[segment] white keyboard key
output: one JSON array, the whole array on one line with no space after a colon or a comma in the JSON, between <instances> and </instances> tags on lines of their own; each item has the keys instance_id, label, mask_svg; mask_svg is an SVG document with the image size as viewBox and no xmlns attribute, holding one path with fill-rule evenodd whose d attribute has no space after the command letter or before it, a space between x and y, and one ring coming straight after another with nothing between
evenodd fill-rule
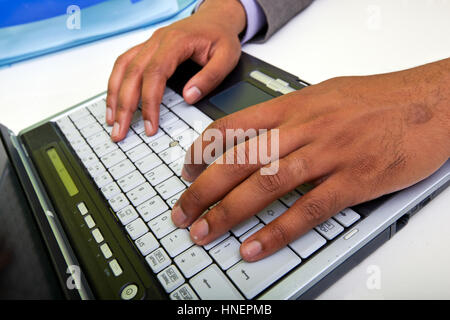
<instances>
[{"instance_id":1,"label":"white keyboard key","mask_svg":"<svg viewBox=\"0 0 450 320\"><path fill-rule=\"evenodd\" d=\"M278 200L274 201L274 202L264 209L259 213L256 215L266 224L268 224L275 219L285 212L288 208Z\"/></svg>"},{"instance_id":2,"label":"white keyboard key","mask_svg":"<svg viewBox=\"0 0 450 320\"><path fill-rule=\"evenodd\" d=\"M193 290L188 284L184 284L170 294L170 299L173 300L199 300L198 297Z\"/></svg>"},{"instance_id":3,"label":"white keyboard key","mask_svg":"<svg viewBox=\"0 0 450 320\"><path fill-rule=\"evenodd\" d=\"M164 128L168 125L180 119L172 112L168 112L160 116L159 121L159 126L163 128Z\"/></svg>"},{"instance_id":4,"label":"white keyboard key","mask_svg":"<svg viewBox=\"0 0 450 320\"><path fill-rule=\"evenodd\" d=\"M167 254L162 248L158 248L147 256L145 258L147 262L151 268L154 273L157 273L163 269L171 264L171 260L169 256Z\"/></svg>"},{"instance_id":5,"label":"white keyboard key","mask_svg":"<svg viewBox=\"0 0 450 320\"><path fill-rule=\"evenodd\" d=\"M83 127L80 131L80 132L83 136L83 137L87 138L99 132L103 132L103 129L101 125L96 122L96 120L94 120L95 122Z\"/></svg>"},{"instance_id":6,"label":"white keyboard key","mask_svg":"<svg viewBox=\"0 0 450 320\"><path fill-rule=\"evenodd\" d=\"M289 207L291 207L301 196L299 193L294 190L292 190L292 191L286 194L282 197L280 199L283 203Z\"/></svg>"},{"instance_id":7,"label":"white keyboard key","mask_svg":"<svg viewBox=\"0 0 450 320\"><path fill-rule=\"evenodd\" d=\"M239 292L225 275L219 268L216 264L212 264L204 270L192 278L189 282L192 287L198 294L201 299L206 300L242 300L243 298Z\"/></svg>"},{"instance_id":8,"label":"white keyboard key","mask_svg":"<svg viewBox=\"0 0 450 320\"><path fill-rule=\"evenodd\" d=\"M97 243L99 243L103 242L104 238L102 234L98 228L95 229L91 231L93 232L91 232L93 237Z\"/></svg>"},{"instance_id":9,"label":"white keyboard key","mask_svg":"<svg viewBox=\"0 0 450 320\"><path fill-rule=\"evenodd\" d=\"M105 259L108 259L112 257L112 252L107 243L103 243L100 247L102 253Z\"/></svg>"},{"instance_id":10,"label":"white keyboard key","mask_svg":"<svg viewBox=\"0 0 450 320\"><path fill-rule=\"evenodd\" d=\"M131 124L131 128L134 130L136 134L139 134L145 131L145 128L144 121L145 120L141 119Z\"/></svg>"},{"instance_id":11,"label":"white keyboard key","mask_svg":"<svg viewBox=\"0 0 450 320\"><path fill-rule=\"evenodd\" d=\"M145 201L151 198L156 195L156 193L154 189L150 185L147 181L134 189L128 192L127 195L130 200L133 204L135 206L137 206L141 204Z\"/></svg>"},{"instance_id":12,"label":"white keyboard key","mask_svg":"<svg viewBox=\"0 0 450 320\"><path fill-rule=\"evenodd\" d=\"M97 156L92 152L90 151L87 152L79 156L83 164L86 168L96 163L98 160Z\"/></svg>"},{"instance_id":13,"label":"white keyboard key","mask_svg":"<svg viewBox=\"0 0 450 320\"><path fill-rule=\"evenodd\" d=\"M114 259L110 261L109 264L111 270L116 277L122 274L123 273L122 269L119 264L117 260L115 259Z\"/></svg>"},{"instance_id":14,"label":"white keyboard key","mask_svg":"<svg viewBox=\"0 0 450 320\"><path fill-rule=\"evenodd\" d=\"M95 177L94 180L99 188L102 188L107 185L114 181L113 180L108 172L105 171Z\"/></svg>"},{"instance_id":15,"label":"white keyboard key","mask_svg":"<svg viewBox=\"0 0 450 320\"><path fill-rule=\"evenodd\" d=\"M71 120L66 116L57 120L56 122L61 131L65 134L72 131L76 131L77 130Z\"/></svg>"},{"instance_id":16,"label":"white keyboard key","mask_svg":"<svg viewBox=\"0 0 450 320\"><path fill-rule=\"evenodd\" d=\"M212 260L203 248L199 246L194 246L177 256L174 261L185 277L189 278L193 276L212 263Z\"/></svg>"},{"instance_id":17,"label":"white keyboard key","mask_svg":"<svg viewBox=\"0 0 450 320\"><path fill-rule=\"evenodd\" d=\"M235 237L230 237L225 240L213 248L209 252L213 258L220 266L224 270L228 269L233 265L242 259L240 255L240 243Z\"/></svg>"},{"instance_id":18,"label":"white keyboard key","mask_svg":"<svg viewBox=\"0 0 450 320\"><path fill-rule=\"evenodd\" d=\"M86 215L84 218L85 222L89 229L91 229L96 225L94 220L93 219L91 215Z\"/></svg>"},{"instance_id":19,"label":"white keyboard key","mask_svg":"<svg viewBox=\"0 0 450 320\"><path fill-rule=\"evenodd\" d=\"M113 197L120 193L121 191L117 184L114 182L111 183L101 188L101 191L106 199L108 200Z\"/></svg>"},{"instance_id":20,"label":"white keyboard key","mask_svg":"<svg viewBox=\"0 0 450 320\"><path fill-rule=\"evenodd\" d=\"M122 209L129 204L129 202L125 195L123 193L117 194L119 195L114 196L108 200L109 203L114 212L116 212Z\"/></svg>"},{"instance_id":21,"label":"white keyboard key","mask_svg":"<svg viewBox=\"0 0 450 320\"><path fill-rule=\"evenodd\" d=\"M252 262L250 263L243 260L234 266L230 268L227 272L228 275L244 294L248 299L252 299L262 291L284 275L286 273L296 266L301 263L301 259L290 249L284 246L284 248L265 258L256 262Z\"/></svg>"},{"instance_id":22,"label":"white keyboard key","mask_svg":"<svg viewBox=\"0 0 450 320\"><path fill-rule=\"evenodd\" d=\"M135 243L138 248L143 256L147 255L151 252L159 247L159 243L155 238L150 232L148 232L142 236L135 241Z\"/></svg>"},{"instance_id":23,"label":"white keyboard key","mask_svg":"<svg viewBox=\"0 0 450 320\"><path fill-rule=\"evenodd\" d=\"M326 243L326 240L314 230L310 230L310 231L303 235L299 238L290 243L289 246L299 255L304 259L308 257L316 251Z\"/></svg>"},{"instance_id":24,"label":"white keyboard key","mask_svg":"<svg viewBox=\"0 0 450 320\"><path fill-rule=\"evenodd\" d=\"M141 173L145 173L156 167L162 163L161 159L155 154L153 153L135 162L136 167L138 168Z\"/></svg>"},{"instance_id":25,"label":"white keyboard key","mask_svg":"<svg viewBox=\"0 0 450 320\"><path fill-rule=\"evenodd\" d=\"M174 257L176 256L193 245L194 243L191 241L189 233L186 229L177 229L160 240L161 245L163 246L169 255L169 256Z\"/></svg>"},{"instance_id":26,"label":"white keyboard key","mask_svg":"<svg viewBox=\"0 0 450 320\"><path fill-rule=\"evenodd\" d=\"M80 143L84 143L85 141L84 139L78 131L72 131L65 133L65 136L72 146L78 145Z\"/></svg>"},{"instance_id":27,"label":"white keyboard key","mask_svg":"<svg viewBox=\"0 0 450 320\"><path fill-rule=\"evenodd\" d=\"M145 132L140 133L139 135L142 140L147 144L157 139L166 133L160 129L158 129L158 131L152 136L147 136Z\"/></svg>"},{"instance_id":28,"label":"white keyboard key","mask_svg":"<svg viewBox=\"0 0 450 320\"><path fill-rule=\"evenodd\" d=\"M238 241L243 242L252 235L264 227L264 225L260 223L248 231L238 239L240 240Z\"/></svg>"},{"instance_id":29,"label":"white keyboard key","mask_svg":"<svg viewBox=\"0 0 450 320\"><path fill-rule=\"evenodd\" d=\"M75 122L80 119L89 115L90 115L89 111L85 108L83 108L81 109L76 111L70 114L69 115L70 119Z\"/></svg>"},{"instance_id":30,"label":"white keyboard key","mask_svg":"<svg viewBox=\"0 0 450 320\"><path fill-rule=\"evenodd\" d=\"M125 228L132 240L135 240L143 235L148 232L148 228L144 221L141 218L137 218L131 222L126 225Z\"/></svg>"},{"instance_id":31,"label":"white keyboard key","mask_svg":"<svg viewBox=\"0 0 450 320\"><path fill-rule=\"evenodd\" d=\"M169 164L181 158L184 158L186 152L178 145L174 145L176 146L171 147L160 153L159 154L160 158L167 164Z\"/></svg>"},{"instance_id":32,"label":"white keyboard key","mask_svg":"<svg viewBox=\"0 0 450 320\"><path fill-rule=\"evenodd\" d=\"M199 135L199 134L192 129L188 129L174 136L174 140L178 141L179 145L184 148L188 148L195 140Z\"/></svg>"},{"instance_id":33,"label":"white keyboard key","mask_svg":"<svg viewBox=\"0 0 450 320\"><path fill-rule=\"evenodd\" d=\"M183 169L184 163L184 157L182 157L177 160L171 163L170 163L169 167L174 171L177 176L181 177L182 167Z\"/></svg>"},{"instance_id":34,"label":"white keyboard key","mask_svg":"<svg viewBox=\"0 0 450 320\"><path fill-rule=\"evenodd\" d=\"M231 235L229 234L231 233L227 232L221 236L217 238L211 242L203 246L206 250L209 250L215 246L223 241Z\"/></svg>"},{"instance_id":35,"label":"white keyboard key","mask_svg":"<svg viewBox=\"0 0 450 320\"><path fill-rule=\"evenodd\" d=\"M127 206L116 213L117 216L123 225L126 225L132 221L138 218L139 216L135 209L130 205Z\"/></svg>"},{"instance_id":36,"label":"white keyboard key","mask_svg":"<svg viewBox=\"0 0 450 320\"><path fill-rule=\"evenodd\" d=\"M133 164L129 159L125 159L125 160L114 166L110 168L109 169L110 174L112 175L115 180L117 180L135 170L135 168Z\"/></svg>"},{"instance_id":37,"label":"white keyboard key","mask_svg":"<svg viewBox=\"0 0 450 320\"><path fill-rule=\"evenodd\" d=\"M126 152L127 155L129 159L133 162L135 162L143 157L152 153L151 149L145 144L141 143L141 144Z\"/></svg>"},{"instance_id":38,"label":"white keyboard key","mask_svg":"<svg viewBox=\"0 0 450 320\"><path fill-rule=\"evenodd\" d=\"M86 142L92 147L94 147L98 145L106 142L111 140L110 136L104 131L100 131L91 136L86 139Z\"/></svg>"},{"instance_id":39,"label":"white keyboard key","mask_svg":"<svg viewBox=\"0 0 450 320\"><path fill-rule=\"evenodd\" d=\"M107 142L102 143L94 147L93 150L96 154L98 157L102 157L107 154L117 149L118 148L116 144L111 141L107 141Z\"/></svg>"},{"instance_id":40,"label":"white keyboard key","mask_svg":"<svg viewBox=\"0 0 450 320\"><path fill-rule=\"evenodd\" d=\"M104 99L102 99L98 101L89 105L87 108L94 116L105 114L106 110L106 103Z\"/></svg>"},{"instance_id":41,"label":"white keyboard key","mask_svg":"<svg viewBox=\"0 0 450 320\"><path fill-rule=\"evenodd\" d=\"M360 215L351 209L350 208L346 208L340 212L336 215L334 217L337 221L345 227L348 227L360 219Z\"/></svg>"},{"instance_id":42,"label":"white keyboard key","mask_svg":"<svg viewBox=\"0 0 450 320\"><path fill-rule=\"evenodd\" d=\"M155 186L160 183L169 178L173 175L173 173L166 164L162 164L151 170L145 174L145 178L149 181L152 186Z\"/></svg>"},{"instance_id":43,"label":"white keyboard key","mask_svg":"<svg viewBox=\"0 0 450 320\"><path fill-rule=\"evenodd\" d=\"M331 218L330 219L318 225L315 229L317 231L328 240L332 240L344 230L344 228Z\"/></svg>"},{"instance_id":44,"label":"white keyboard key","mask_svg":"<svg viewBox=\"0 0 450 320\"><path fill-rule=\"evenodd\" d=\"M253 216L248 219L242 222L236 226L231 229L231 230L236 237L239 237L249 230L255 226L259 223L259 219Z\"/></svg>"},{"instance_id":45,"label":"white keyboard key","mask_svg":"<svg viewBox=\"0 0 450 320\"><path fill-rule=\"evenodd\" d=\"M184 190L183 191L173 196L167 200L167 204L171 207L169 208L173 208L176 203L181 196L183 194Z\"/></svg>"},{"instance_id":46,"label":"white keyboard key","mask_svg":"<svg viewBox=\"0 0 450 320\"><path fill-rule=\"evenodd\" d=\"M92 151L92 150L87 143L82 143L75 145L73 148L77 155L81 155L87 152Z\"/></svg>"},{"instance_id":47,"label":"white keyboard key","mask_svg":"<svg viewBox=\"0 0 450 320\"><path fill-rule=\"evenodd\" d=\"M157 275L157 277L168 294L184 283L184 279L179 270L173 264L162 271Z\"/></svg>"},{"instance_id":48,"label":"white keyboard key","mask_svg":"<svg viewBox=\"0 0 450 320\"><path fill-rule=\"evenodd\" d=\"M111 134L113 127L114 126L111 126L106 123L105 124L104 122L103 127L109 136L110 134L111 136Z\"/></svg>"},{"instance_id":49,"label":"white keyboard key","mask_svg":"<svg viewBox=\"0 0 450 320\"><path fill-rule=\"evenodd\" d=\"M157 238L159 239L163 237L171 232L177 228L173 223L171 217L171 211L166 211L166 212L158 216L149 222L148 224L150 228Z\"/></svg>"},{"instance_id":50,"label":"white keyboard key","mask_svg":"<svg viewBox=\"0 0 450 320\"><path fill-rule=\"evenodd\" d=\"M117 143L120 148L125 152L132 149L133 148L142 143L142 139L140 137L130 130L125 138L121 141Z\"/></svg>"},{"instance_id":51,"label":"white keyboard key","mask_svg":"<svg viewBox=\"0 0 450 320\"><path fill-rule=\"evenodd\" d=\"M102 164L98 161L96 162L95 162L88 167L87 168L88 171L92 178L95 178L106 170Z\"/></svg>"},{"instance_id":52,"label":"white keyboard key","mask_svg":"<svg viewBox=\"0 0 450 320\"><path fill-rule=\"evenodd\" d=\"M104 164L106 168L109 168L117 164L126 159L126 156L121 150L117 149L102 157L101 158L102 163Z\"/></svg>"},{"instance_id":53,"label":"white keyboard key","mask_svg":"<svg viewBox=\"0 0 450 320\"><path fill-rule=\"evenodd\" d=\"M165 93L162 99L162 103L169 109L178 104L184 101L183 97L174 92L172 93Z\"/></svg>"},{"instance_id":54,"label":"white keyboard key","mask_svg":"<svg viewBox=\"0 0 450 320\"><path fill-rule=\"evenodd\" d=\"M160 105L160 115L164 115L165 113L169 112L169 109L163 105L161 103Z\"/></svg>"},{"instance_id":55,"label":"white keyboard key","mask_svg":"<svg viewBox=\"0 0 450 320\"><path fill-rule=\"evenodd\" d=\"M83 128L84 128L91 125L92 124L98 124L96 120L93 116L89 114L89 115L86 116L75 121L74 120L74 124L81 132Z\"/></svg>"},{"instance_id":56,"label":"white keyboard key","mask_svg":"<svg viewBox=\"0 0 450 320\"><path fill-rule=\"evenodd\" d=\"M172 177L161 183L154 188L158 191L158 193L164 198L162 199L166 200L183 190L185 189L185 186L178 177L174 176L172 176Z\"/></svg>"},{"instance_id":57,"label":"white keyboard key","mask_svg":"<svg viewBox=\"0 0 450 320\"><path fill-rule=\"evenodd\" d=\"M189 128L187 124L183 121L179 120L177 121L172 123L163 128L169 136L174 137L181 133Z\"/></svg>"},{"instance_id":58,"label":"white keyboard key","mask_svg":"<svg viewBox=\"0 0 450 320\"><path fill-rule=\"evenodd\" d=\"M156 153L159 153L169 148L170 147L170 143L174 141L168 136L169 135L164 134L157 139L149 143L150 148Z\"/></svg>"},{"instance_id":59,"label":"white keyboard key","mask_svg":"<svg viewBox=\"0 0 450 320\"><path fill-rule=\"evenodd\" d=\"M201 133L205 130L207 126L214 121L194 106L191 106L186 103L181 103L171 109L171 110L192 127L196 132Z\"/></svg>"},{"instance_id":60,"label":"white keyboard key","mask_svg":"<svg viewBox=\"0 0 450 320\"><path fill-rule=\"evenodd\" d=\"M137 186L145 182L146 181L145 179L139 171L135 170L133 171L127 175L119 179L117 182L120 187L123 191L123 192L127 192L131 190Z\"/></svg>"},{"instance_id":61,"label":"white keyboard key","mask_svg":"<svg viewBox=\"0 0 450 320\"><path fill-rule=\"evenodd\" d=\"M156 196L146 201L137 207L137 210L143 219L147 222L156 217L162 213L168 210L169 208L165 202L158 196Z\"/></svg>"}]
</instances>

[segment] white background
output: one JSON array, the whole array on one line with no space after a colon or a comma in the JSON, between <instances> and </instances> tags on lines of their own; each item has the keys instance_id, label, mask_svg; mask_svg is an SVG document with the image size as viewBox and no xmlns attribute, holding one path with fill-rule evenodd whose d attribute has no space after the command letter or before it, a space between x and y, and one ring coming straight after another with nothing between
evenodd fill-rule
<instances>
[{"instance_id":1,"label":"white background","mask_svg":"<svg viewBox=\"0 0 450 320\"><path fill-rule=\"evenodd\" d=\"M296 17L264 44L248 44L242 49L313 84L329 78L342 75L362 75L388 72L407 68L450 57L450 0L316 0L310 7ZM345 299L349 298L366 299L441 298L450 299L450 187L413 217L404 229L321 295L321 299ZM0 122L16 132L36 122L101 92L105 91L109 74L116 57L130 47L147 39L155 28L147 28L75 48L16 64L0 69ZM369 289L366 284L374 267L380 271L380 289Z\"/></svg>"}]
</instances>

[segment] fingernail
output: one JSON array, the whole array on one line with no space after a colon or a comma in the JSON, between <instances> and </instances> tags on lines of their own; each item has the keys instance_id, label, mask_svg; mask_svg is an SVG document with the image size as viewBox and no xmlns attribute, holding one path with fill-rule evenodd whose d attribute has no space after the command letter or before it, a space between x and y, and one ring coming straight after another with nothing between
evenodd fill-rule
<instances>
[{"instance_id":1,"label":"fingernail","mask_svg":"<svg viewBox=\"0 0 450 320\"><path fill-rule=\"evenodd\" d=\"M243 249L243 253L247 259L252 259L262 251L262 246L260 242L256 240L253 240L246 244L245 245Z\"/></svg>"},{"instance_id":2,"label":"fingernail","mask_svg":"<svg viewBox=\"0 0 450 320\"><path fill-rule=\"evenodd\" d=\"M209 231L209 227L207 222L205 219L201 219L193 224L190 230L190 232L194 241L200 241L206 237Z\"/></svg>"},{"instance_id":3,"label":"fingernail","mask_svg":"<svg viewBox=\"0 0 450 320\"><path fill-rule=\"evenodd\" d=\"M173 209L171 214L172 220L175 225L179 227L179 226L183 225L187 218L183 211L179 205L175 205Z\"/></svg>"},{"instance_id":4,"label":"fingernail","mask_svg":"<svg viewBox=\"0 0 450 320\"><path fill-rule=\"evenodd\" d=\"M145 132L146 130L146 134L148 137L151 133L153 129L152 123L148 120L145 120L144 122Z\"/></svg>"},{"instance_id":5,"label":"fingernail","mask_svg":"<svg viewBox=\"0 0 450 320\"><path fill-rule=\"evenodd\" d=\"M113 121L112 110L111 108L107 107L106 110L106 118L108 123L111 123Z\"/></svg>"},{"instance_id":6,"label":"fingernail","mask_svg":"<svg viewBox=\"0 0 450 320\"><path fill-rule=\"evenodd\" d=\"M192 103L196 102L201 96L202 94L201 90L197 87L195 86L193 86L187 90L186 93L186 100L188 100Z\"/></svg>"},{"instance_id":7,"label":"fingernail","mask_svg":"<svg viewBox=\"0 0 450 320\"><path fill-rule=\"evenodd\" d=\"M113 137L113 138L118 136L119 134L120 128L120 124L118 122L114 122L113 128L111 132L111 137Z\"/></svg>"}]
</instances>

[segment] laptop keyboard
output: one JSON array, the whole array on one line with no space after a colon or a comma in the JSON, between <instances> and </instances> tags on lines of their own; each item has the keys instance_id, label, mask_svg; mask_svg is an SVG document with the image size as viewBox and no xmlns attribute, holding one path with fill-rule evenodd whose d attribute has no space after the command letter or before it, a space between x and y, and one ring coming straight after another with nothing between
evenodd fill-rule
<instances>
[{"instance_id":1,"label":"laptop keyboard","mask_svg":"<svg viewBox=\"0 0 450 320\"><path fill-rule=\"evenodd\" d=\"M309 189L305 184L288 193L251 218L236 226L219 238L204 246L195 245L191 240L187 229L176 228L171 219L171 209L184 191L191 184L180 177L186 150L212 120L198 109L185 103L180 95L167 87L160 108L160 128L153 137L146 136L140 110L136 112L126 138L118 143L113 143L110 138L112 127L106 124L105 116L106 104L103 98L61 118L56 122L123 226L131 241L146 260L150 268L172 299L253 299L290 271L338 236L361 218L352 209L346 209L269 257L257 262L249 263L242 260L239 251L240 244L248 237L279 216ZM119 262L114 256L84 205L80 203L78 208L112 271L116 277L123 273Z\"/></svg>"}]
</instances>

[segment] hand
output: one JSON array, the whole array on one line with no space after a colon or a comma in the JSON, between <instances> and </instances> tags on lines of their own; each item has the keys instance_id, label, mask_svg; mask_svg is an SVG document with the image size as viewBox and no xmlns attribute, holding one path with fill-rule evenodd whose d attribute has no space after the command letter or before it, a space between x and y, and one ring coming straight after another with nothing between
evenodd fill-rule
<instances>
[{"instance_id":1,"label":"hand","mask_svg":"<svg viewBox=\"0 0 450 320\"><path fill-rule=\"evenodd\" d=\"M177 226L184 227L191 225L190 234L193 241L199 245L207 244L241 222L256 214L275 200L302 184L313 181L316 186L298 200L283 214L243 242L240 249L241 256L248 261L256 261L276 251L345 208L409 186L432 174L450 157L450 59L416 68L396 73L362 77L348 77L336 78L234 113L211 124L189 149L186 158L195 159L195 150L200 150L203 154L211 144L205 136L209 129L217 129L226 137L226 129L268 128L268 136L274 135L277 128L279 135L279 160L269 164L250 162L250 154L255 151L252 143L258 137L253 137L229 149L219 157L223 164L215 162L207 167L207 163L195 164L185 164L182 175L186 180L195 181L182 195L172 211L172 219ZM260 168L268 168L276 163L279 169L271 175L262 175ZM209 207L219 201L217 205L200 217ZM231 160L240 160L242 164L229 164ZM239 153L240 146L245 152Z\"/></svg>"},{"instance_id":2,"label":"hand","mask_svg":"<svg viewBox=\"0 0 450 320\"><path fill-rule=\"evenodd\" d=\"M133 114L136 109L140 98L142 99L142 114L144 121L146 135L154 135L158 129L159 119L159 108L167 80L173 73L179 64L190 58L204 68L189 80L185 86L183 92L184 99L189 103L193 104L216 87L236 65L240 56L240 44L238 35L245 28L246 20L245 12L239 1L235 0L227 1L206 1L194 15L173 24L155 31L149 40L132 48L120 56L116 61L108 83L106 119L109 125L114 125L111 135L114 141L120 141L126 136Z\"/></svg>"}]
</instances>

